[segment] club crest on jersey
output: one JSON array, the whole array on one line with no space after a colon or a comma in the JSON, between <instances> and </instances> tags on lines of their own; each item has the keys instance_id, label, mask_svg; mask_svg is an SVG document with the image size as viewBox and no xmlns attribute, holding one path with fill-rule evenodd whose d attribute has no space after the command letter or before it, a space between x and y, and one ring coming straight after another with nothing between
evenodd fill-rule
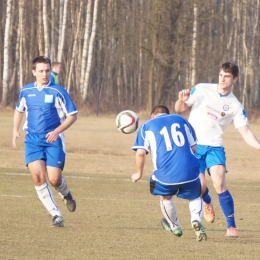
<instances>
[{"instance_id":1,"label":"club crest on jersey","mask_svg":"<svg viewBox=\"0 0 260 260\"><path fill-rule=\"evenodd\" d=\"M45 95L45 101L43 102L48 103L53 103L53 95Z\"/></svg>"},{"instance_id":2,"label":"club crest on jersey","mask_svg":"<svg viewBox=\"0 0 260 260\"><path fill-rule=\"evenodd\" d=\"M229 106L228 105L224 105L223 108L224 112L225 111L229 110Z\"/></svg>"}]
</instances>

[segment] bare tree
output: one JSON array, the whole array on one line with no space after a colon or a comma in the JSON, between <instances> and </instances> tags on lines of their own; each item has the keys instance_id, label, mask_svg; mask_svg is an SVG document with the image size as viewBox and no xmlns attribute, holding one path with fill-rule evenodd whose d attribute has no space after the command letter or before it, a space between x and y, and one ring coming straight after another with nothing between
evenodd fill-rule
<instances>
[{"instance_id":1,"label":"bare tree","mask_svg":"<svg viewBox=\"0 0 260 260\"><path fill-rule=\"evenodd\" d=\"M84 0L80 0L80 5L77 18L76 29L76 33L74 37L74 41L73 46L72 55L69 69L67 85L67 91L70 93L71 88L72 74L75 61L75 57L77 54L78 53L77 42L79 40L80 24L82 14L83 10L83 6Z\"/></svg>"},{"instance_id":2,"label":"bare tree","mask_svg":"<svg viewBox=\"0 0 260 260\"><path fill-rule=\"evenodd\" d=\"M4 58L3 77L3 88L2 101L2 105L4 106L8 105L8 100L9 80L9 52L10 44L9 46L10 38L11 14L11 10L13 2L13 0L9 0L7 1L6 20L5 27L4 46Z\"/></svg>"},{"instance_id":3,"label":"bare tree","mask_svg":"<svg viewBox=\"0 0 260 260\"><path fill-rule=\"evenodd\" d=\"M191 59L191 86L194 86L195 84L196 78L196 58L197 40L197 24L198 12L198 8L196 3L194 3L193 8L194 19L193 22L193 29L192 42Z\"/></svg>"},{"instance_id":4,"label":"bare tree","mask_svg":"<svg viewBox=\"0 0 260 260\"><path fill-rule=\"evenodd\" d=\"M64 0L63 17L62 21L61 34L59 35L60 37L59 46L58 50L57 61L62 62L62 58L64 47L65 41L65 37L67 21L67 12L68 0Z\"/></svg>"},{"instance_id":5,"label":"bare tree","mask_svg":"<svg viewBox=\"0 0 260 260\"><path fill-rule=\"evenodd\" d=\"M50 51L49 34L48 17L48 7L47 0L43 0L43 20L44 36L44 44L45 42L44 47L45 45L44 54L45 56L49 56Z\"/></svg>"},{"instance_id":6,"label":"bare tree","mask_svg":"<svg viewBox=\"0 0 260 260\"><path fill-rule=\"evenodd\" d=\"M85 22L84 35L84 40L82 53L81 64L80 83L80 90L83 91L83 85L84 85L86 69L87 57L89 45L90 34L91 22L92 15L91 14L92 4L92 0L88 0L86 18Z\"/></svg>"},{"instance_id":7,"label":"bare tree","mask_svg":"<svg viewBox=\"0 0 260 260\"><path fill-rule=\"evenodd\" d=\"M91 33L89 45L88 56L87 67L85 77L84 85L83 89L82 100L86 100L87 96L87 92L90 80L90 74L92 62L93 56L94 42L96 34L98 11L98 4L99 0L95 0L94 7L93 20Z\"/></svg>"}]
</instances>

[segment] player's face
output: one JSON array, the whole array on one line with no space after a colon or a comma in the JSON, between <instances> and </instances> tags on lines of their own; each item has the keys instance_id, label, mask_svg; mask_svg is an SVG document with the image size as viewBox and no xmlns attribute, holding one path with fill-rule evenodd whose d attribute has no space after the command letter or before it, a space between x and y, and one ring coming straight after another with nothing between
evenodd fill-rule
<instances>
[{"instance_id":1,"label":"player's face","mask_svg":"<svg viewBox=\"0 0 260 260\"><path fill-rule=\"evenodd\" d=\"M231 89L233 84L237 81L238 78L236 77L232 77L234 76L230 73L226 72L225 73L222 69L219 73L219 87L224 90L229 90Z\"/></svg>"},{"instance_id":2,"label":"player's face","mask_svg":"<svg viewBox=\"0 0 260 260\"><path fill-rule=\"evenodd\" d=\"M36 64L36 69L32 71L34 76L36 77L36 80L37 86L42 86L47 84L49 80L50 75L51 73L50 64L41 63L37 63L39 64Z\"/></svg>"}]
</instances>

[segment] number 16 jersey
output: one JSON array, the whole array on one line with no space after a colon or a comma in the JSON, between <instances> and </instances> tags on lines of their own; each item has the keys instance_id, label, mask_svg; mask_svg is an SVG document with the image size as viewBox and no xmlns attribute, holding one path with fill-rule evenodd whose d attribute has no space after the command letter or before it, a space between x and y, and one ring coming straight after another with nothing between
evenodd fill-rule
<instances>
[{"instance_id":1,"label":"number 16 jersey","mask_svg":"<svg viewBox=\"0 0 260 260\"><path fill-rule=\"evenodd\" d=\"M181 116L177 115L173 115L163 114L144 123L138 130L136 140L132 148L135 151L139 149L144 149L147 153L151 152L152 161L154 169L153 172L153 178L162 183L168 185L175 185L190 182L196 180L199 175L199 161L192 151L191 147L196 145L197 139L194 130L189 122Z\"/></svg>"}]
</instances>

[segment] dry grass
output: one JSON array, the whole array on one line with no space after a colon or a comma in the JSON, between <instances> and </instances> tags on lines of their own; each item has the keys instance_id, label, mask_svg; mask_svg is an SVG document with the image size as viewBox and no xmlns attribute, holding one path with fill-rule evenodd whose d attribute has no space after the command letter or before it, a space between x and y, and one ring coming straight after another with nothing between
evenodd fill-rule
<instances>
[{"instance_id":1,"label":"dry grass","mask_svg":"<svg viewBox=\"0 0 260 260\"><path fill-rule=\"evenodd\" d=\"M90 117L80 116L77 122L66 132L67 148L67 157L64 174L71 190L77 201L77 209L75 213L69 213L55 191L56 200L65 218L65 228L49 228L51 219L37 197L28 171L24 165L23 156L23 136L19 141L19 148L16 150L11 147L13 111L0 111L1 124L0 153L0 259L12 260L30 259L177 259L259 259L260 251L260 232L258 225L260 210L258 199L260 178L258 169L260 165L258 152L246 145L231 125L225 134L225 143L228 160L227 165L229 172L227 176L228 187L235 199L236 219L240 234L239 239L229 239L224 237L226 226L224 217L218 204L217 197L211 185L211 180L207 177L216 211L216 221L212 224L204 223L209 241L200 243L195 240L193 232L190 227L188 205L187 201L175 199L184 233L181 238L177 238L162 229L159 222L161 216L158 199L150 195L148 182L152 167L148 157L143 179L135 184L131 183L130 178L131 174L135 172L134 153L130 150L136 135L124 135L118 132L115 127L115 116L101 117ZM256 136L260 137L260 129L259 124L251 124Z\"/></svg>"}]
</instances>

